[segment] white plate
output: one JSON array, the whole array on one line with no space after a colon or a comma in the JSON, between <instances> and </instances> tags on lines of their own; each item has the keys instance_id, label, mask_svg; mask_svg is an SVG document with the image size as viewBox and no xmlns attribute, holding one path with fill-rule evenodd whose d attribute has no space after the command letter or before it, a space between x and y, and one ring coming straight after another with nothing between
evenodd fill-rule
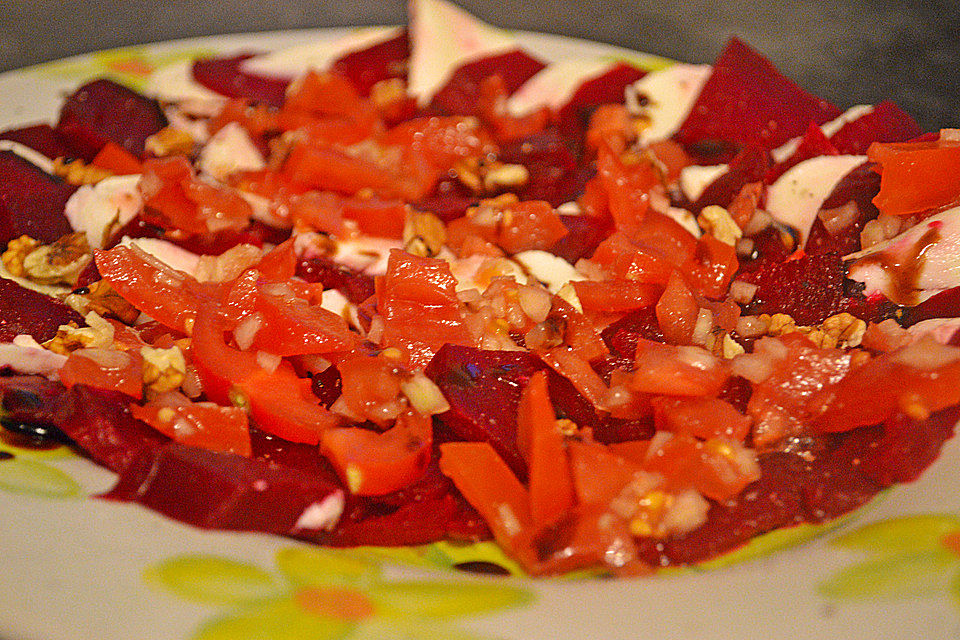
<instances>
[{"instance_id":1,"label":"white plate","mask_svg":"<svg viewBox=\"0 0 960 640\"><path fill-rule=\"evenodd\" d=\"M113 503L91 497L111 486L113 475L63 451L43 454L17 451L15 459L0 462L0 637L9 640L165 640L381 638L650 639L806 638L937 639L960 638L960 445L952 441L919 482L896 488L833 531L774 553L708 570L694 570L629 580L482 578L444 569L462 551L443 544L418 552L330 551L267 535L206 532L175 523L136 505ZM92 54L0 75L0 128L53 119L62 96L83 80L108 73L131 85L141 84L153 68L202 53L268 48L343 35L342 29L203 38ZM522 34L529 49L549 59L569 55L640 55L600 44L538 34ZM792 533L763 540L772 546L797 537Z\"/></svg>"}]
</instances>

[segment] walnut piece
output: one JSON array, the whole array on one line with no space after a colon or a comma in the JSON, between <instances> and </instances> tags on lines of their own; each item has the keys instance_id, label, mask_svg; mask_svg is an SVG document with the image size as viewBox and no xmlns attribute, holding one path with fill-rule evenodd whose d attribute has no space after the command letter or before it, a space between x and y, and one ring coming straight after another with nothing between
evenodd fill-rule
<instances>
[{"instance_id":1,"label":"walnut piece","mask_svg":"<svg viewBox=\"0 0 960 640\"><path fill-rule=\"evenodd\" d=\"M61 157L54 159L52 168L54 175L62 178L69 184L77 186L96 184L102 180L114 176L113 172L85 162L79 159L70 160Z\"/></svg>"},{"instance_id":2,"label":"walnut piece","mask_svg":"<svg viewBox=\"0 0 960 640\"><path fill-rule=\"evenodd\" d=\"M458 180L477 195L491 195L508 191L514 191L526 184L529 179L529 172L523 165L502 163L498 160L485 158L469 158L458 161L454 166L453 170Z\"/></svg>"},{"instance_id":3,"label":"walnut piece","mask_svg":"<svg viewBox=\"0 0 960 640\"><path fill-rule=\"evenodd\" d=\"M697 219L700 226L705 232L713 236L718 240L730 246L735 246L737 241L742 237L743 232L725 208L714 205L704 207Z\"/></svg>"},{"instance_id":4,"label":"walnut piece","mask_svg":"<svg viewBox=\"0 0 960 640\"><path fill-rule=\"evenodd\" d=\"M95 312L90 312L84 318L88 326L81 328L77 327L75 323L60 326L55 337L43 344L45 348L62 355L68 355L73 351L82 348L93 348L112 349L114 344L114 327Z\"/></svg>"},{"instance_id":5,"label":"walnut piece","mask_svg":"<svg viewBox=\"0 0 960 640\"><path fill-rule=\"evenodd\" d=\"M767 335L778 336L795 332L803 334L820 348L853 347L859 346L866 330L866 322L846 312L827 317L819 326L798 326L790 316L785 314L775 314L771 316L763 314L758 318L767 324Z\"/></svg>"},{"instance_id":6,"label":"walnut piece","mask_svg":"<svg viewBox=\"0 0 960 640\"><path fill-rule=\"evenodd\" d=\"M143 381L148 390L159 393L171 391L179 388L183 383L186 377L187 367L185 358L182 351L177 345L166 349L143 346L140 350L143 360Z\"/></svg>"},{"instance_id":7,"label":"walnut piece","mask_svg":"<svg viewBox=\"0 0 960 640\"><path fill-rule=\"evenodd\" d=\"M432 257L438 254L446 241L446 229L444 223L435 214L413 210L409 210L406 219L403 232L404 247L407 252L422 257Z\"/></svg>"},{"instance_id":8,"label":"walnut piece","mask_svg":"<svg viewBox=\"0 0 960 640\"><path fill-rule=\"evenodd\" d=\"M92 254L84 232L76 232L62 237L50 245L43 245L28 236L23 236L11 242L2 257L3 263L10 273L39 284L71 284L75 282L80 273L92 259Z\"/></svg>"},{"instance_id":9,"label":"walnut piece","mask_svg":"<svg viewBox=\"0 0 960 640\"><path fill-rule=\"evenodd\" d=\"M134 323L140 315L139 311L116 292L106 280L100 280L90 284L86 289L86 293L70 293L63 301L78 312L84 315L92 310L101 316L115 318L126 324L130 325Z\"/></svg>"},{"instance_id":10,"label":"walnut piece","mask_svg":"<svg viewBox=\"0 0 960 640\"><path fill-rule=\"evenodd\" d=\"M168 126L147 138L145 142L145 150L158 157L160 157L183 154L188 155L194 150L195 142L192 136L187 132L181 129Z\"/></svg>"}]
</instances>

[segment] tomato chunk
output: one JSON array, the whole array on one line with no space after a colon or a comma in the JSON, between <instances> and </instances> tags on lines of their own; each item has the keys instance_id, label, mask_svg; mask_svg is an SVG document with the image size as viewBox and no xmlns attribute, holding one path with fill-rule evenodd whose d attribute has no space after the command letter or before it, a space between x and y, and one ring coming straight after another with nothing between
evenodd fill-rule
<instances>
[{"instance_id":1,"label":"tomato chunk","mask_svg":"<svg viewBox=\"0 0 960 640\"><path fill-rule=\"evenodd\" d=\"M248 457L252 454L246 413L241 408L221 406L211 402L192 402L180 393L168 392L156 397L144 405L130 405L130 411L134 416L177 442L213 451L233 453Z\"/></svg>"}]
</instances>

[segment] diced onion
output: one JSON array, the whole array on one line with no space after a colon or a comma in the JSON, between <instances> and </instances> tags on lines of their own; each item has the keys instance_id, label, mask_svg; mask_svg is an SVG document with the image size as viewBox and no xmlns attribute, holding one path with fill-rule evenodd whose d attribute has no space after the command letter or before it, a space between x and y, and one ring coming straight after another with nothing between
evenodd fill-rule
<instances>
[{"instance_id":1,"label":"diced onion","mask_svg":"<svg viewBox=\"0 0 960 640\"><path fill-rule=\"evenodd\" d=\"M237 345L241 350L245 350L249 349L262 325L263 321L263 315L259 312L255 312L243 320L236 328L233 333Z\"/></svg>"},{"instance_id":2,"label":"diced onion","mask_svg":"<svg viewBox=\"0 0 960 640\"><path fill-rule=\"evenodd\" d=\"M739 280L734 280L731 284L729 290L730 297L736 302L740 304L747 304L752 301L758 288L758 285Z\"/></svg>"}]
</instances>

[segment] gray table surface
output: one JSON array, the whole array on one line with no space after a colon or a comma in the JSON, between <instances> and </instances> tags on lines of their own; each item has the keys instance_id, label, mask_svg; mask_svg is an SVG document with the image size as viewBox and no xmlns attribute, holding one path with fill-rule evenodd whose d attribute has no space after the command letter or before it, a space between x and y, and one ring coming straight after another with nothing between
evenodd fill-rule
<instances>
[{"instance_id":1,"label":"gray table surface","mask_svg":"<svg viewBox=\"0 0 960 640\"><path fill-rule=\"evenodd\" d=\"M679 4L662 0L583 0L579 2L552 0L458 0L466 9L499 26L585 37L692 62L711 62L729 36L735 33L769 56L778 67L806 88L843 107L891 98L915 116L926 130L960 125L960 5L957 1L865 0L770 0L752 3L735 0L688 0ZM211 34L359 24L397 24L405 19L402 1L352 0L341 2L275 0L0 0L0 71L79 53L124 45Z\"/></svg>"}]
</instances>

